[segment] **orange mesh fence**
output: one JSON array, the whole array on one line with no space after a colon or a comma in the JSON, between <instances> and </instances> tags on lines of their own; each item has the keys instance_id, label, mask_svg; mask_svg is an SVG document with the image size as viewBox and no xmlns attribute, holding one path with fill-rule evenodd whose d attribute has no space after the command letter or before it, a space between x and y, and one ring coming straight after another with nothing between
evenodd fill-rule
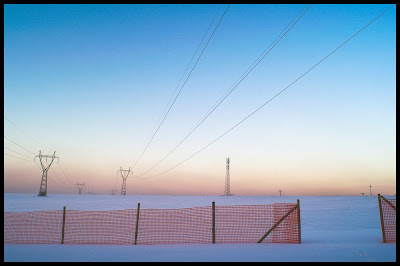
<instances>
[{"instance_id":1,"label":"orange mesh fence","mask_svg":"<svg viewBox=\"0 0 400 266\"><path fill-rule=\"evenodd\" d=\"M167 244L190 243L212 243L212 208L211 207L201 207L178 209L140 209L138 229L137 244Z\"/></svg>"},{"instance_id":2,"label":"orange mesh fence","mask_svg":"<svg viewBox=\"0 0 400 266\"><path fill-rule=\"evenodd\" d=\"M299 238L300 230L297 223L300 218L297 211L293 211L290 215L283 220L272 232L272 237L269 242L276 243L299 243ZM276 203L274 206L274 223L278 222L286 213L296 206L296 204ZM268 237L263 241L264 242L268 241Z\"/></svg>"},{"instance_id":3,"label":"orange mesh fence","mask_svg":"<svg viewBox=\"0 0 400 266\"><path fill-rule=\"evenodd\" d=\"M396 243L396 199L387 199L380 196L381 206L381 210L382 228L383 226L382 231L384 235L384 241L387 243Z\"/></svg>"},{"instance_id":4,"label":"orange mesh fence","mask_svg":"<svg viewBox=\"0 0 400 266\"><path fill-rule=\"evenodd\" d=\"M136 220L136 210L130 209L126 209L124 210L90 211L67 210L65 221L64 244L117 244L126 245L133 244Z\"/></svg>"},{"instance_id":5,"label":"orange mesh fence","mask_svg":"<svg viewBox=\"0 0 400 266\"><path fill-rule=\"evenodd\" d=\"M4 243L25 244L59 244L61 240L61 236L63 219L63 210L56 210L52 211L17 212L4 212Z\"/></svg>"},{"instance_id":6,"label":"orange mesh fence","mask_svg":"<svg viewBox=\"0 0 400 266\"><path fill-rule=\"evenodd\" d=\"M112 244L129 245L136 244L141 245L164 244L197 243L213 243L214 238L216 243L256 243L275 225L274 229L261 243L300 243L300 233L297 210L291 213L277 225L281 218L298 205L285 203L277 203L270 205L250 205L216 206L214 213L212 206L177 209L139 209L139 220L136 209L97 211L66 210L65 223L63 228L63 211L44 211L21 213L5 212L4 221L4 243L39 244L60 244L63 235L64 244ZM61 233L64 227L64 234ZM135 234L137 238L135 244Z\"/></svg>"},{"instance_id":7,"label":"orange mesh fence","mask_svg":"<svg viewBox=\"0 0 400 266\"><path fill-rule=\"evenodd\" d=\"M276 223L290 210L297 205L295 204L284 204L262 205L221 206L216 206L216 237L216 243L257 243L266 232ZM297 213L295 211L290 215L274 229L271 234L262 241L264 243L298 243Z\"/></svg>"}]
</instances>

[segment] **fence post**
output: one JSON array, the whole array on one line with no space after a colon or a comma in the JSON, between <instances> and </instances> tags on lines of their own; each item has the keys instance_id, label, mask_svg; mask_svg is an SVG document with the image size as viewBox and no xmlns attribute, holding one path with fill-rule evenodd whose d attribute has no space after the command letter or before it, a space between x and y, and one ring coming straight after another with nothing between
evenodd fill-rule
<instances>
[{"instance_id":1,"label":"fence post","mask_svg":"<svg viewBox=\"0 0 400 266\"><path fill-rule=\"evenodd\" d=\"M136 227L135 234L135 238L134 245L138 244L137 243L138 227L139 219L140 203L138 203L137 212Z\"/></svg>"},{"instance_id":2,"label":"fence post","mask_svg":"<svg viewBox=\"0 0 400 266\"><path fill-rule=\"evenodd\" d=\"M215 244L215 202L212 202L212 243Z\"/></svg>"},{"instance_id":3,"label":"fence post","mask_svg":"<svg viewBox=\"0 0 400 266\"><path fill-rule=\"evenodd\" d=\"M300 245L301 242L301 227L300 212L300 202L298 198L297 200L297 208L298 224L298 239Z\"/></svg>"},{"instance_id":4,"label":"fence post","mask_svg":"<svg viewBox=\"0 0 400 266\"><path fill-rule=\"evenodd\" d=\"M63 211L63 218L62 229L62 233L61 244L64 244L64 240L65 224L66 208L66 206L64 206Z\"/></svg>"},{"instance_id":5,"label":"fence post","mask_svg":"<svg viewBox=\"0 0 400 266\"><path fill-rule=\"evenodd\" d=\"M380 213L381 229L382 231L383 243L386 243L386 239L384 225L383 215L382 211L381 198L380 194L378 194L379 211Z\"/></svg>"}]
</instances>

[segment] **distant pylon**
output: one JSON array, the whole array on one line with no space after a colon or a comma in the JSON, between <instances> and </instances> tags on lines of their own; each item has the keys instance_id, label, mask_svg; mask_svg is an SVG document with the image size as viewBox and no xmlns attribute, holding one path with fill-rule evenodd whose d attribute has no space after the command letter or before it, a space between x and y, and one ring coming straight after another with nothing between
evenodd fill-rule
<instances>
[{"instance_id":1,"label":"distant pylon","mask_svg":"<svg viewBox=\"0 0 400 266\"><path fill-rule=\"evenodd\" d=\"M79 184L78 182L76 185L79 191L79 195L81 195L81 192L83 188L85 185L85 183Z\"/></svg>"},{"instance_id":2,"label":"distant pylon","mask_svg":"<svg viewBox=\"0 0 400 266\"><path fill-rule=\"evenodd\" d=\"M47 173L49 169L55 158L58 160L58 156L57 158L55 155L56 152L54 151L53 155L43 155L41 154L41 150L39 150L39 155L37 155L33 158L39 157L43 172L38 196L46 196L47 194ZM46 158L46 164L48 158L51 158L51 161L48 166L44 166L42 160L42 158Z\"/></svg>"},{"instance_id":3,"label":"distant pylon","mask_svg":"<svg viewBox=\"0 0 400 266\"><path fill-rule=\"evenodd\" d=\"M112 190L111 194L114 195L116 194L117 190L118 189L112 189Z\"/></svg>"},{"instance_id":4,"label":"distant pylon","mask_svg":"<svg viewBox=\"0 0 400 266\"><path fill-rule=\"evenodd\" d=\"M282 190L279 190L280 194L281 197L281 194Z\"/></svg>"},{"instance_id":5,"label":"distant pylon","mask_svg":"<svg viewBox=\"0 0 400 266\"><path fill-rule=\"evenodd\" d=\"M230 180L229 167L230 159L228 158L226 158L226 172L225 189L225 196L231 196L230 191Z\"/></svg>"},{"instance_id":6,"label":"distant pylon","mask_svg":"<svg viewBox=\"0 0 400 266\"><path fill-rule=\"evenodd\" d=\"M121 169L116 172L119 172L120 170L123 181L122 184L121 195L126 195L126 180L129 174L130 173L131 173L130 167L129 166L129 170L123 170L121 166L120 168ZM125 177L123 173L127 174L126 175Z\"/></svg>"}]
</instances>

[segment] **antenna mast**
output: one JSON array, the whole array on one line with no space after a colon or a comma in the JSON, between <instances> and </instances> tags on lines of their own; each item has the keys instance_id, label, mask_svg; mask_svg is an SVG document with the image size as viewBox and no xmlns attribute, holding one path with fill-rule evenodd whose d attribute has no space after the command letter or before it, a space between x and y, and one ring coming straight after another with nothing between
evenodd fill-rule
<instances>
[{"instance_id":1,"label":"antenna mast","mask_svg":"<svg viewBox=\"0 0 400 266\"><path fill-rule=\"evenodd\" d=\"M229 167L230 159L228 158L226 158L226 172L225 189L225 196L231 196L230 191L230 182Z\"/></svg>"}]
</instances>

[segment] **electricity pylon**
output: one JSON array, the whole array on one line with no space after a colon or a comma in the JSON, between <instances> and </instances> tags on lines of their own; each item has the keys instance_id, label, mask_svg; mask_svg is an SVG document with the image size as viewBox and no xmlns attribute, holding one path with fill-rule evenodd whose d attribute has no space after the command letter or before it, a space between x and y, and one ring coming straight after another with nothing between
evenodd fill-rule
<instances>
[{"instance_id":1,"label":"electricity pylon","mask_svg":"<svg viewBox=\"0 0 400 266\"><path fill-rule=\"evenodd\" d=\"M79 191L79 195L81 195L81 192L83 188L85 185L84 181L82 184L77 183L76 185Z\"/></svg>"},{"instance_id":2,"label":"electricity pylon","mask_svg":"<svg viewBox=\"0 0 400 266\"><path fill-rule=\"evenodd\" d=\"M121 170L116 171L118 172L116 173L121 172L121 175L123 180L122 184L121 195L126 195L126 180L130 172L131 173L130 167L129 166L129 170L123 170L121 166L120 169ZM126 176L124 176L123 172L124 174L125 172Z\"/></svg>"},{"instance_id":3,"label":"electricity pylon","mask_svg":"<svg viewBox=\"0 0 400 266\"><path fill-rule=\"evenodd\" d=\"M47 173L49 169L55 158L60 159L54 155L56 152L54 151L53 155L43 155L41 154L41 150L39 150L39 155L36 155L34 158L34 162L36 157L39 157L43 172L42 175L41 183L39 192L38 196L46 196L47 194ZM46 164L49 157L50 159L51 157L51 161L48 166L44 167L46 166L43 165L42 158L46 158Z\"/></svg>"},{"instance_id":4,"label":"electricity pylon","mask_svg":"<svg viewBox=\"0 0 400 266\"><path fill-rule=\"evenodd\" d=\"M231 196L230 191L230 180L229 169L229 165L230 159L228 158L226 158L226 172L225 189L225 196Z\"/></svg>"}]
</instances>

